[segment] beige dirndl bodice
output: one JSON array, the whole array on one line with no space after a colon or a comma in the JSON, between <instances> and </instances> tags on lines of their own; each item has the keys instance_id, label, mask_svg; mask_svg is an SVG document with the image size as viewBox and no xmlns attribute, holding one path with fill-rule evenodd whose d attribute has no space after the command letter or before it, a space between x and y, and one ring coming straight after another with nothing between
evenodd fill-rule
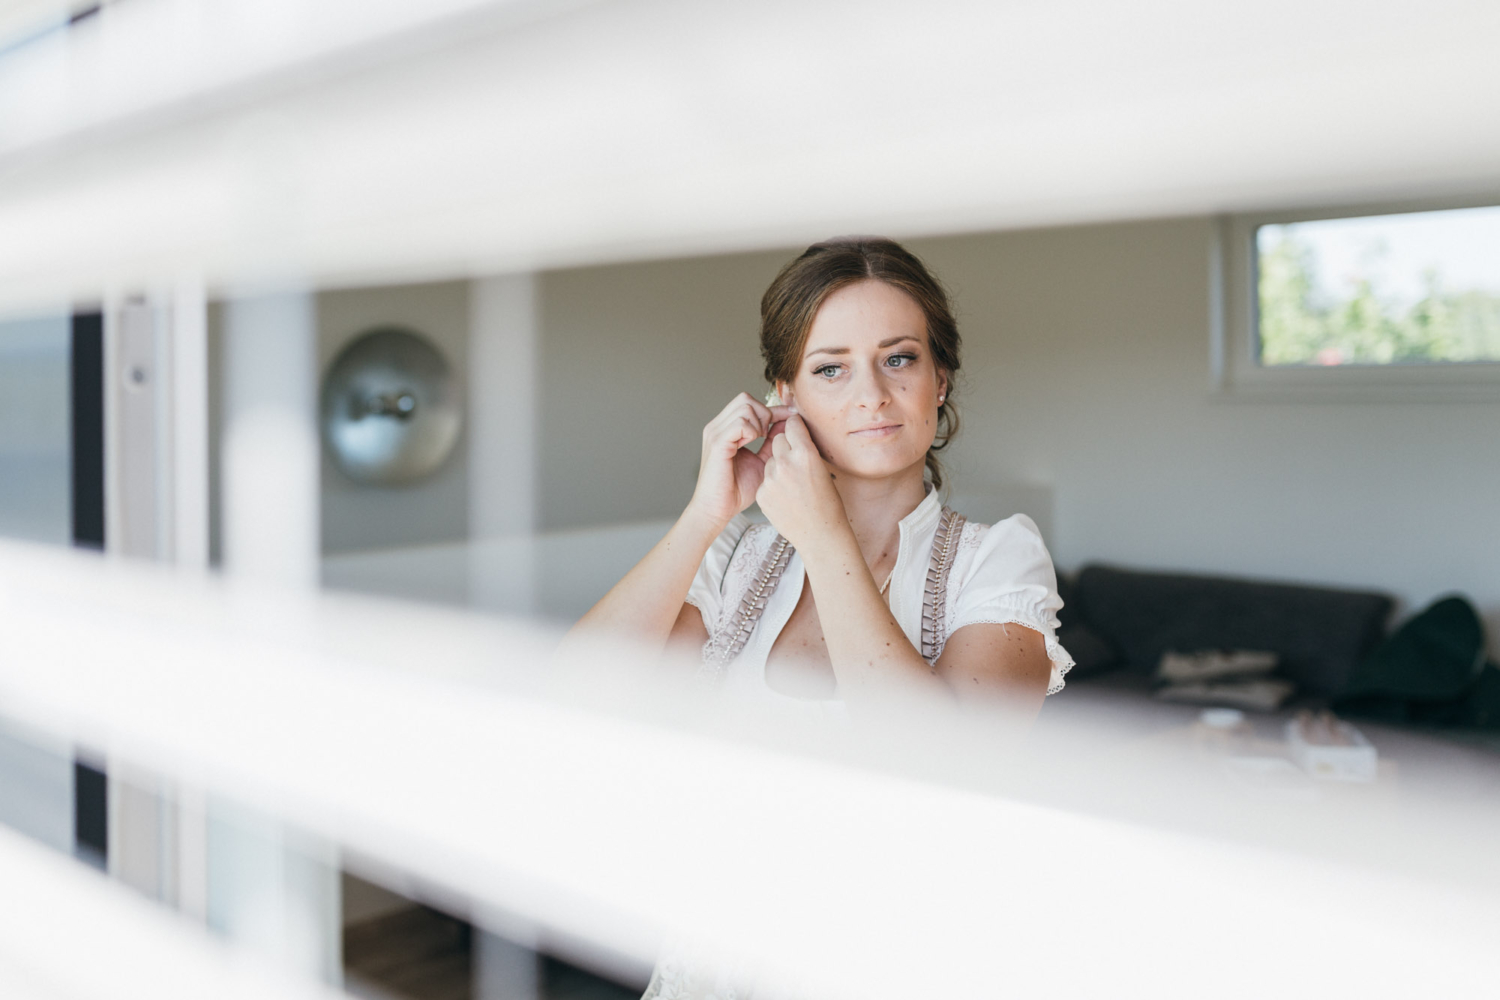
<instances>
[{"instance_id":1,"label":"beige dirndl bodice","mask_svg":"<svg viewBox=\"0 0 1500 1000\"><path fill-rule=\"evenodd\" d=\"M765 612L769 598L779 583L795 551L788 540L777 533L740 599L736 611L716 627L703 648L703 672L712 675L719 673L741 653ZM967 518L945 505L942 510L930 557L923 597L920 653L929 664L935 663L947 638L942 629L946 617L948 577Z\"/></svg>"}]
</instances>

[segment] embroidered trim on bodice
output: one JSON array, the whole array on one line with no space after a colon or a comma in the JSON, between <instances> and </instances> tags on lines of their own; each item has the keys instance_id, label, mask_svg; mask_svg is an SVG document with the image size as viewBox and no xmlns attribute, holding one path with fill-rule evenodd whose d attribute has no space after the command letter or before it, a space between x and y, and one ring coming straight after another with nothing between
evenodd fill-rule
<instances>
[{"instance_id":1,"label":"embroidered trim on bodice","mask_svg":"<svg viewBox=\"0 0 1500 1000\"><path fill-rule=\"evenodd\" d=\"M721 619L703 648L703 671L718 677L742 651L753 633L792 556L795 548L768 525L751 525L741 539L727 569L722 593L727 598L742 594L733 611ZM947 639L952 617L947 582L957 557L969 536L967 518L945 505L935 534L924 590L921 624L921 654L930 665L936 662ZM763 551L759 543L765 535L771 535Z\"/></svg>"},{"instance_id":2,"label":"embroidered trim on bodice","mask_svg":"<svg viewBox=\"0 0 1500 1000\"><path fill-rule=\"evenodd\" d=\"M733 660L741 652L762 615L770 596L779 582L794 550L786 539L776 534L734 613L725 621L719 623L719 627L704 647L703 656L705 664L721 669Z\"/></svg>"},{"instance_id":3,"label":"embroidered trim on bodice","mask_svg":"<svg viewBox=\"0 0 1500 1000\"><path fill-rule=\"evenodd\" d=\"M957 551L957 543L962 534L967 518L945 506L936 532L925 582L921 624L921 655L930 664L935 664L940 655L947 636L947 585Z\"/></svg>"},{"instance_id":4,"label":"embroidered trim on bodice","mask_svg":"<svg viewBox=\"0 0 1500 1000\"><path fill-rule=\"evenodd\" d=\"M718 618L711 631L717 633L738 609L739 599L751 586L765 556L778 536L774 528L767 523L751 523L737 541L719 588L723 600Z\"/></svg>"}]
</instances>

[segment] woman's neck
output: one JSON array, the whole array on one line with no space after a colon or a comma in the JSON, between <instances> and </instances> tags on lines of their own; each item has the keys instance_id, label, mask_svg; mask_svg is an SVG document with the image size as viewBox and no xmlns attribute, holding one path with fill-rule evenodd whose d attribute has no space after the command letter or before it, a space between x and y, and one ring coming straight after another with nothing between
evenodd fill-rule
<instances>
[{"instance_id":1,"label":"woman's neck","mask_svg":"<svg viewBox=\"0 0 1500 1000\"><path fill-rule=\"evenodd\" d=\"M916 508L925 498L924 463L893 476L876 480L864 479L843 473L835 473L834 481L857 541L867 564L873 571L886 570L894 566L899 544L899 522Z\"/></svg>"}]
</instances>

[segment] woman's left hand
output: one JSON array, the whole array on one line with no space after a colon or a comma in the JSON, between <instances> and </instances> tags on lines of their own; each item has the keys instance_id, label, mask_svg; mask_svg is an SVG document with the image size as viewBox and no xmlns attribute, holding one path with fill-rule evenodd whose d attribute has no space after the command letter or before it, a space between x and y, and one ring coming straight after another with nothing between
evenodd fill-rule
<instances>
[{"instance_id":1,"label":"woman's left hand","mask_svg":"<svg viewBox=\"0 0 1500 1000\"><path fill-rule=\"evenodd\" d=\"M780 534L801 551L821 540L835 537L838 531L850 531L847 515L829 469L819 452L800 416L792 415L786 420L783 433L776 434L767 445L772 455L765 465L764 476L756 496L760 508Z\"/></svg>"}]
</instances>

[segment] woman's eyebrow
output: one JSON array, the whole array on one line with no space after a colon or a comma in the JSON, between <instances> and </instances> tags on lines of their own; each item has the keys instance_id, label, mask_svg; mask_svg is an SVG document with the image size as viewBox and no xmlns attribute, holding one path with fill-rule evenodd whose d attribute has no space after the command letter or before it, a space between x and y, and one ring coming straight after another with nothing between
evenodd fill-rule
<instances>
[{"instance_id":1,"label":"woman's eyebrow","mask_svg":"<svg viewBox=\"0 0 1500 1000\"><path fill-rule=\"evenodd\" d=\"M807 352L807 357L817 354L843 355L851 353L848 347L824 347ZM881 341L877 346L882 349L908 340L919 342L917 338L910 335L904 335Z\"/></svg>"}]
</instances>

